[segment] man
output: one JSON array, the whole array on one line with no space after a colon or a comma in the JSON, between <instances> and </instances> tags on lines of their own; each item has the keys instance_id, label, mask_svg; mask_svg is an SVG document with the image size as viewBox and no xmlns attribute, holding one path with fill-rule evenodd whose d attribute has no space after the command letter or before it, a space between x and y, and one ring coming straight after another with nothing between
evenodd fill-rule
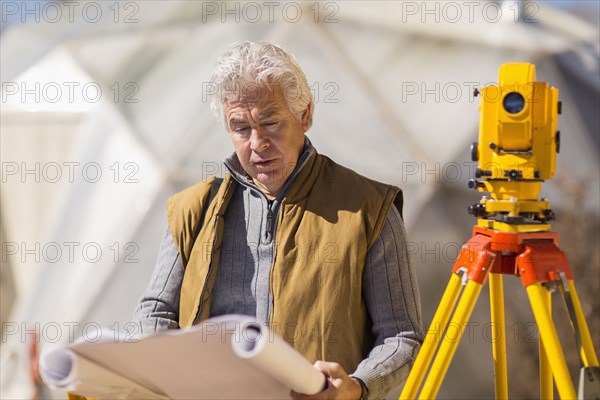
<instances>
[{"instance_id":1,"label":"man","mask_svg":"<svg viewBox=\"0 0 600 400\"><path fill-rule=\"evenodd\" d=\"M178 193L168 201L169 228L163 240L154 276L136 311L136 317L145 332L188 327L213 316L233 313L251 315L285 339L328 377L328 388L311 398L326 399L382 398L390 391L399 388L406 378L423 338L417 282L406 253L403 224L400 213L402 198L399 189L367 179L319 154L304 134L311 127L314 104L306 77L292 56L279 47L270 44L245 42L232 48L219 59L212 79L214 94L212 105L229 133L236 152L224 162L230 172L222 181L208 180ZM291 392L292 398L303 399L307 396Z\"/></svg>"}]
</instances>

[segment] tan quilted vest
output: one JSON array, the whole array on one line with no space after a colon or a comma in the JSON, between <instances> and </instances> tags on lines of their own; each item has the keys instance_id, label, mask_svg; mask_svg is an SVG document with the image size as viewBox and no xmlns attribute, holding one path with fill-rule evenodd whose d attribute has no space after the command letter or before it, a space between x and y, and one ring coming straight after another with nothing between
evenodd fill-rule
<instances>
[{"instance_id":1,"label":"tan quilted vest","mask_svg":"<svg viewBox=\"0 0 600 400\"><path fill-rule=\"evenodd\" d=\"M347 372L353 372L372 347L371 324L362 295L362 277L367 253L380 235L389 208L394 204L401 212L403 196L398 188L367 179L315 152L301 171L282 202L276 226L276 244L270 282L273 304L269 320L269 328L282 337L311 362L322 360L339 362ZM194 237L204 208L208 201L212 179L197 184L171 197L168 204L168 218L170 229L186 269L181 289L179 323L182 329L209 318L211 295L219 262L221 241L223 236L225 211L237 184L228 174L207 210L203 227L194 241Z\"/></svg>"}]
</instances>

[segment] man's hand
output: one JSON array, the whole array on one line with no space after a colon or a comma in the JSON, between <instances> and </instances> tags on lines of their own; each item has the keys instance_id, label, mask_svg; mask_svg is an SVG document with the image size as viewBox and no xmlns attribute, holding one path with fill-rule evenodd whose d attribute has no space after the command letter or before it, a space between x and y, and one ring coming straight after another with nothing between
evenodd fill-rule
<instances>
[{"instance_id":1,"label":"man's hand","mask_svg":"<svg viewBox=\"0 0 600 400\"><path fill-rule=\"evenodd\" d=\"M360 383L356 380L348 376L346 372L338 363L322 361L318 361L313 365L326 376L327 386L325 390L313 395L304 395L290 390L291 399L296 400L331 400L335 399L354 400L360 399L362 391Z\"/></svg>"}]
</instances>

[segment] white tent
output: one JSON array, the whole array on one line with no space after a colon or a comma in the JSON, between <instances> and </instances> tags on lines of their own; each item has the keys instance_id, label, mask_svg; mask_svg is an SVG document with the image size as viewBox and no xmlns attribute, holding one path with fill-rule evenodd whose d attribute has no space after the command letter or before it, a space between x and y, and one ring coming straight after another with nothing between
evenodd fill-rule
<instances>
[{"instance_id":1,"label":"white tent","mask_svg":"<svg viewBox=\"0 0 600 400\"><path fill-rule=\"evenodd\" d=\"M29 329L38 328L43 342L68 341L72 326L77 336L94 324L123 329L149 279L165 226L165 202L169 195L201 179L224 172L221 162L232 150L226 134L210 112L206 87L215 59L233 42L247 40L275 42L293 53L307 74L317 104L313 127L308 135L319 151L369 177L401 186L405 195L405 220L421 287L425 321L430 321L460 245L468 238L474 219L466 214L466 207L480 196L465 189L474 168L467 149L477 136L478 112L472 89L496 81L499 64L511 61L535 62L539 78L559 88L564 111L559 123L562 134L557 180L545 183L543 193L557 209L573 207L574 198L564 191L565 178L584 184L587 190L579 207L597 217L600 193L597 107L600 93L598 28L540 3L494 2L314 2L263 3L249 2L132 1L124 2L83 2L77 7L55 2L28 2L30 14L16 1L10 9L4 4L1 46L2 102L1 136L2 182L2 398L25 398L31 393L27 372ZM440 397L491 397L493 393L491 364L471 356L489 350L479 331L474 347L461 346ZM599 277L600 264L590 264L590 276ZM462 375L469 377L469 387L460 384ZM597 315L590 327L598 335Z\"/></svg>"}]
</instances>

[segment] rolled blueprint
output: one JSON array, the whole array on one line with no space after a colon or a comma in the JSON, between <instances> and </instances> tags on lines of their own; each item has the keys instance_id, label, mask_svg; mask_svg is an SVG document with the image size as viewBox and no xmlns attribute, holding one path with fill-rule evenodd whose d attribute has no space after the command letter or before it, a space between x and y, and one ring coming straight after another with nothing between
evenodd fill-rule
<instances>
[{"instance_id":1,"label":"rolled blueprint","mask_svg":"<svg viewBox=\"0 0 600 400\"><path fill-rule=\"evenodd\" d=\"M310 395L318 393L326 386L325 376L313 366L282 339L250 317L238 315L223 315L208 320L185 330L169 330L130 340L115 336L115 332L109 331L99 341L87 342L83 339L54 349L43 348L40 358L40 371L44 380L50 386L97 399L175 399L179 400L218 399L248 399L279 400L287 398L290 390Z\"/></svg>"},{"instance_id":2,"label":"rolled blueprint","mask_svg":"<svg viewBox=\"0 0 600 400\"><path fill-rule=\"evenodd\" d=\"M93 397L99 399L168 399L167 397L156 393L128 379L83 358L76 355L73 351L63 347L57 347L46 351L40 357L40 373L45 382L52 388L68 390L74 393Z\"/></svg>"},{"instance_id":3,"label":"rolled blueprint","mask_svg":"<svg viewBox=\"0 0 600 400\"><path fill-rule=\"evenodd\" d=\"M312 396L326 388L326 377L280 337L271 333L267 328L257 323L245 323L237 329L235 338L232 342L232 347L235 354L241 358L245 359L257 368L270 375L296 392Z\"/></svg>"}]
</instances>

